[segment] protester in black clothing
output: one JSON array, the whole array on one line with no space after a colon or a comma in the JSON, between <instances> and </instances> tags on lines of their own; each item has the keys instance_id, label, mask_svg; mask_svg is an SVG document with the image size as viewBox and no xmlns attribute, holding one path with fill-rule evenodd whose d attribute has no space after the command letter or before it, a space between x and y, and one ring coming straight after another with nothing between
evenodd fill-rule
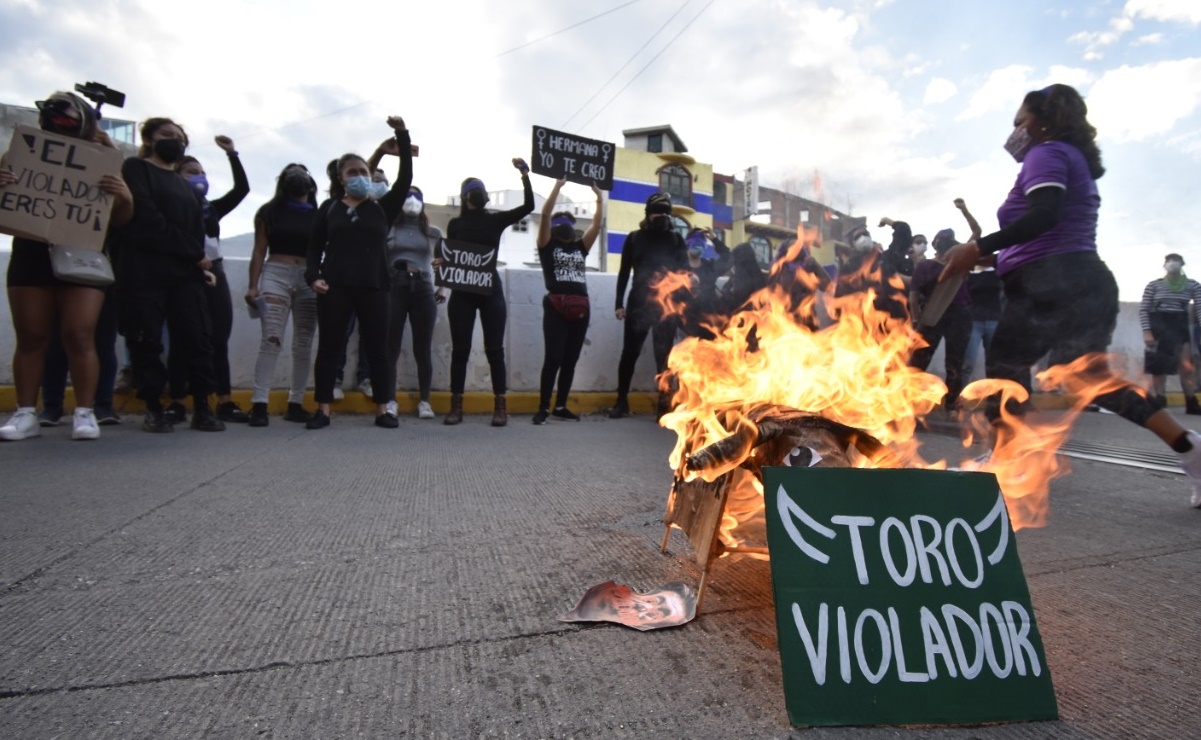
<instances>
[{"instance_id":1,"label":"protester in black clothing","mask_svg":"<svg viewBox=\"0 0 1201 740\"><path fill-rule=\"evenodd\" d=\"M7 275L7 292L16 339L12 368L17 399L17 410L0 428L0 439L14 441L41 435L35 409L48 346L57 321L75 389L76 403L71 437L82 440L99 438L99 429L94 410L99 368L95 339L98 320L106 300L106 289L68 282L57 277L52 269L49 244L22 237L14 237ZM112 143L97 125L97 111L73 93L56 92L43 101L38 101L40 128L46 131L111 147ZM114 199L109 225L114 229L129 221L133 214L133 198L122 177L106 174L98 182L99 189ZM0 190L16 183L16 173L0 159Z\"/></svg>"},{"instance_id":2,"label":"protester in black clothing","mask_svg":"<svg viewBox=\"0 0 1201 740\"><path fill-rule=\"evenodd\" d=\"M485 352L489 365L494 396L494 412L491 424L498 427L507 425L506 387L507 377L504 348L504 335L507 318L507 310L504 293L498 272L494 270L492 277L493 292L487 295L452 289L447 309L452 341L451 374L451 408L443 423L450 425L461 423L463 416L462 402L477 311L484 336ZM523 205L507 211L491 212L484 210L489 197L483 182L476 178L466 178L461 185L461 214L448 223L447 235L449 239L497 249L504 231L532 212L535 205L527 165L520 157L511 161L521 174L524 197Z\"/></svg>"},{"instance_id":3,"label":"protester in black clothing","mask_svg":"<svg viewBox=\"0 0 1201 740\"><path fill-rule=\"evenodd\" d=\"M346 328L352 314L356 316L366 343L373 387L373 399L377 406L376 426L396 429L399 420L386 409L389 398L386 359L386 340L390 283L386 252L387 235L392 222L399 216L413 178L410 136L402 118L394 116L387 121L394 131L401 167L395 184L377 200L372 200L371 170L366 160L354 154L344 154L337 162L337 177L331 180L330 197L318 210L308 248L305 279L317 295L319 339L315 373L315 394L319 409L305 425L312 430L328 426L338 361L346 346Z\"/></svg>"},{"instance_id":4,"label":"protester in black clothing","mask_svg":"<svg viewBox=\"0 0 1201 740\"><path fill-rule=\"evenodd\" d=\"M190 185L174 170L184 156L188 142L184 130L168 118L150 118L141 127L142 146L138 157L126 159L122 172L134 196L135 217L119 234L117 282L122 325L140 398L147 406L143 429L158 433L174 431L162 409L160 397L169 378L161 358L163 325L167 325L172 345L185 367L194 406L191 428L203 431L223 431L225 427L209 408L208 397L214 390L211 325L204 284L212 279L204 249L205 230L201 203Z\"/></svg>"},{"instance_id":5,"label":"protester in black clothing","mask_svg":"<svg viewBox=\"0 0 1201 740\"><path fill-rule=\"evenodd\" d=\"M923 314L945 264L946 253L956 242L953 230L944 228L936 234L932 243L935 257L923 261L918 265L910 286L910 310L914 321L927 345L916 350L911 357L910 366L923 370L928 368L940 342L945 338L945 380L948 390L944 403L948 411L954 410L964 385L964 359L972 330L971 299L966 283L961 286L941 317L932 324L923 320Z\"/></svg>"},{"instance_id":6,"label":"protester in black clothing","mask_svg":"<svg viewBox=\"0 0 1201 740\"><path fill-rule=\"evenodd\" d=\"M746 308L753 295L768 285L768 279L759 265L753 246L747 242L735 247L731 253L731 276L723 288L719 301L719 309L722 314L729 317Z\"/></svg>"},{"instance_id":7,"label":"protester in black clothing","mask_svg":"<svg viewBox=\"0 0 1201 740\"><path fill-rule=\"evenodd\" d=\"M1003 283L993 267L978 268L968 275L966 282L971 301L970 308L972 326L964 361L963 377L965 382L970 382L975 368L979 351L983 350L985 362L987 366L989 349L1001 314Z\"/></svg>"},{"instance_id":8,"label":"protester in black clothing","mask_svg":"<svg viewBox=\"0 0 1201 740\"><path fill-rule=\"evenodd\" d=\"M684 334L710 340L716 337L705 324L711 323L718 312L718 297L717 280L728 272L732 264L731 252L721 239L717 237L711 229L694 227L685 239L689 269L694 277L692 288L686 299L686 305L681 323Z\"/></svg>"},{"instance_id":9,"label":"protester in black clothing","mask_svg":"<svg viewBox=\"0 0 1201 740\"><path fill-rule=\"evenodd\" d=\"M617 398L615 405L609 412L609 418L621 418L629 414L628 396L636 363L648 334L653 332L652 342L657 375L665 371L677 327L676 319L663 317L661 308L652 296L652 287L669 272L685 271L688 267L687 249L683 239L673 228L671 198L667 193L659 192L649 197L645 207L645 217L638 230L628 234L623 244L616 291L615 316L624 322L622 352L619 360ZM627 302L626 293L628 285L630 290Z\"/></svg>"},{"instance_id":10,"label":"protester in black clothing","mask_svg":"<svg viewBox=\"0 0 1201 740\"><path fill-rule=\"evenodd\" d=\"M906 258L912 246L912 236L909 224L885 217L879 223L893 227L893 237L887 249L882 250L873 240L867 228L863 226L854 227L847 235L847 245L841 249L835 248L841 259L836 280L835 298L875 290L874 308L887 314L894 320L906 320L908 316L902 278L896 278L906 266Z\"/></svg>"},{"instance_id":11,"label":"protester in black clothing","mask_svg":"<svg viewBox=\"0 0 1201 740\"><path fill-rule=\"evenodd\" d=\"M186 155L175 168L194 189L201 203L205 232L204 249L210 265L208 269L216 279L215 285L206 287L205 292L212 328L213 367L217 399L216 416L224 422L246 423L250 418L232 401L231 374L228 353L228 345L233 323L233 308L220 245L220 220L237 207L250 191L248 180L232 140L226 136L216 136L215 143L228 155L233 177L233 186L229 192L214 200L207 200L208 182L204 168L196 158ZM186 396L186 368L173 344L167 353L172 402L165 411L173 424L186 421L186 411L182 401Z\"/></svg>"},{"instance_id":12,"label":"protester in black clothing","mask_svg":"<svg viewBox=\"0 0 1201 740\"><path fill-rule=\"evenodd\" d=\"M543 300L543 328L545 351L541 375L539 408L533 419L534 424L545 424L549 416L578 422L580 418L566 407L574 376L575 368L584 344L590 317L590 308L586 280L586 259L599 233L603 206L602 191L594 185L592 190L596 196L595 215L587 231L581 236L577 235L574 216L568 212L554 212L554 207L565 179L559 179L544 204L537 239L538 252L547 293ZM552 411L550 402L557 375L558 394Z\"/></svg>"}]
</instances>

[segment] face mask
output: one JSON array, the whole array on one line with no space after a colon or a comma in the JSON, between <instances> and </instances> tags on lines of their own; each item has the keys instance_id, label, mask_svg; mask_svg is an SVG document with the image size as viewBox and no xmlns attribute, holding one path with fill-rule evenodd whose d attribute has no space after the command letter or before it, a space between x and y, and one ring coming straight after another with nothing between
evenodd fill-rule
<instances>
[{"instance_id":1,"label":"face mask","mask_svg":"<svg viewBox=\"0 0 1201 740\"><path fill-rule=\"evenodd\" d=\"M874 244L870 235L864 234L855 238L851 245L860 252L866 252L873 248Z\"/></svg>"},{"instance_id":2,"label":"face mask","mask_svg":"<svg viewBox=\"0 0 1201 740\"><path fill-rule=\"evenodd\" d=\"M361 199L365 199L370 196L373 183L368 176L355 176L348 179L345 184L346 194L352 198Z\"/></svg>"},{"instance_id":3,"label":"face mask","mask_svg":"<svg viewBox=\"0 0 1201 740\"><path fill-rule=\"evenodd\" d=\"M1017 126L1004 144L1004 148L1019 164L1023 161L1025 156L1033 145L1033 140L1026 128L1023 126Z\"/></svg>"},{"instance_id":4,"label":"face mask","mask_svg":"<svg viewBox=\"0 0 1201 740\"><path fill-rule=\"evenodd\" d=\"M423 202L415 196L410 195L405 201L402 207L403 212L407 215L414 217L420 215L423 209Z\"/></svg>"},{"instance_id":5,"label":"face mask","mask_svg":"<svg viewBox=\"0 0 1201 740\"><path fill-rule=\"evenodd\" d=\"M575 236L575 228L570 225L565 224L552 227L551 232L551 236L555 239L561 242L570 242L574 240Z\"/></svg>"},{"instance_id":6,"label":"face mask","mask_svg":"<svg viewBox=\"0 0 1201 740\"><path fill-rule=\"evenodd\" d=\"M488 196L486 192L482 190L472 190L467 193L466 198L467 202L475 208L477 209L481 209L488 203Z\"/></svg>"},{"instance_id":7,"label":"face mask","mask_svg":"<svg viewBox=\"0 0 1201 740\"><path fill-rule=\"evenodd\" d=\"M1183 262L1172 260L1166 262L1164 267L1166 272L1174 274L1177 274L1181 272L1183 267Z\"/></svg>"},{"instance_id":8,"label":"face mask","mask_svg":"<svg viewBox=\"0 0 1201 740\"><path fill-rule=\"evenodd\" d=\"M299 197L307 195L312 190L312 184L308 175L304 173L296 172L286 174L283 181L283 188L284 192L293 197Z\"/></svg>"},{"instance_id":9,"label":"face mask","mask_svg":"<svg viewBox=\"0 0 1201 740\"><path fill-rule=\"evenodd\" d=\"M170 138L157 140L153 146L153 152L159 159L168 164L173 164L179 161L184 155L186 146L182 140Z\"/></svg>"},{"instance_id":10,"label":"face mask","mask_svg":"<svg viewBox=\"0 0 1201 740\"><path fill-rule=\"evenodd\" d=\"M200 175L190 175L185 178L194 191L201 197L206 197L209 187L206 175Z\"/></svg>"},{"instance_id":11,"label":"face mask","mask_svg":"<svg viewBox=\"0 0 1201 740\"><path fill-rule=\"evenodd\" d=\"M372 182L369 195L373 199L377 200L386 195L390 188L389 184L382 182Z\"/></svg>"}]
</instances>

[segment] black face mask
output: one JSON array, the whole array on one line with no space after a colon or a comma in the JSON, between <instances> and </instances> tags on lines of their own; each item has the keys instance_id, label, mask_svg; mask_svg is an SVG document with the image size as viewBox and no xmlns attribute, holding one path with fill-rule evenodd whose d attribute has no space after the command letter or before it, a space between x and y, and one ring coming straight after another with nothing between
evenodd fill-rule
<instances>
[{"instance_id":1,"label":"black face mask","mask_svg":"<svg viewBox=\"0 0 1201 740\"><path fill-rule=\"evenodd\" d=\"M574 241L575 235L575 230L573 226L565 224L552 227L551 232L551 236L555 239L561 242L569 242Z\"/></svg>"},{"instance_id":2,"label":"black face mask","mask_svg":"<svg viewBox=\"0 0 1201 740\"><path fill-rule=\"evenodd\" d=\"M486 192L481 190L471 190L466 197L467 202L473 207L477 209L481 209L488 203L488 197Z\"/></svg>"},{"instance_id":3,"label":"black face mask","mask_svg":"<svg viewBox=\"0 0 1201 740\"><path fill-rule=\"evenodd\" d=\"M668 231L671 229L672 225L671 217L664 214L649 214L650 229L660 231Z\"/></svg>"},{"instance_id":4,"label":"black face mask","mask_svg":"<svg viewBox=\"0 0 1201 740\"><path fill-rule=\"evenodd\" d=\"M312 184L308 175L297 172L286 174L283 180L283 191L290 196L298 197L307 195L312 189Z\"/></svg>"},{"instance_id":5,"label":"black face mask","mask_svg":"<svg viewBox=\"0 0 1201 740\"><path fill-rule=\"evenodd\" d=\"M184 157L186 146L182 140L176 139L160 139L154 143L153 148L154 154L160 159L168 164L174 164Z\"/></svg>"}]
</instances>

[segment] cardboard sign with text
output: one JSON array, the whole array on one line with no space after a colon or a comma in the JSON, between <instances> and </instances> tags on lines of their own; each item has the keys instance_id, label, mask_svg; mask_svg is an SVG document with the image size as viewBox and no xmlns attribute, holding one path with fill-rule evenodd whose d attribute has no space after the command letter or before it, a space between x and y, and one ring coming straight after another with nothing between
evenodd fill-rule
<instances>
[{"instance_id":1,"label":"cardboard sign with text","mask_svg":"<svg viewBox=\"0 0 1201 740\"><path fill-rule=\"evenodd\" d=\"M534 173L558 179L565 178L569 181L589 186L595 183L601 190L612 191L613 181L614 159L616 148L612 143L582 137L534 125L533 130L531 166Z\"/></svg>"},{"instance_id":2,"label":"cardboard sign with text","mask_svg":"<svg viewBox=\"0 0 1201 740\"><path fill-rule=\"evenodd\" d=\"M435 285L455 290L491 295L495 290L497 259L497 248L445 239L440 242L439 253L442 263L435 268Z\"/></svg>"},{"instance_id":3,"label":"cardboard sign with text","mask_svg":"<svg viewBox=\"0 0 1201 740\"><path fill-rule=\"evenodd\" d=\"M5 166L12 168L17 182L0 190L0 232L80 249L102 250L112 207L112 198L99 189L99 181L104 174L119 175L124 157L118 150L26 126L17 126L5 157Z\"/></svg>"},{"instance_id":4,"label":"cardboard sign with text","mask_svg":"<svg viewBox=\"0 0 1201 740\"><path fill-rule=\"evenodd\" d=\"M939 471L771 467L764 472L765 507L786 703L791 723L801 726L928 724L965 724L1056 719L1057 703L1003 497L992 474Z\"/></svg>"}]
</instances>

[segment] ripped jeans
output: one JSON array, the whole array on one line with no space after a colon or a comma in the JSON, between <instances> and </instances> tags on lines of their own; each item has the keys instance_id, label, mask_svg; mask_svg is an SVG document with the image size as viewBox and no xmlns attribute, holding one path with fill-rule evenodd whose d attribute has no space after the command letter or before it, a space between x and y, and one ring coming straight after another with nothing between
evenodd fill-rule
<instances>
[{"instance_id":1,"label":"ripped jeans","mask_svg":"<svg viewBox=\"0 0 1201 740\"><path fill-rule=\"evenodd\" d=\"M316 295L304 279L305 266L268 261L264 263L259 286L260 293L264 296L267 309L261 318L262 339L256 363L252 403L267 403L280 351L289 313L291 313L293 326L292 347L292 372L288 403L302 403L312 364L312 345L317 323L316 306Z\"/></svg>"}]
</instances>

